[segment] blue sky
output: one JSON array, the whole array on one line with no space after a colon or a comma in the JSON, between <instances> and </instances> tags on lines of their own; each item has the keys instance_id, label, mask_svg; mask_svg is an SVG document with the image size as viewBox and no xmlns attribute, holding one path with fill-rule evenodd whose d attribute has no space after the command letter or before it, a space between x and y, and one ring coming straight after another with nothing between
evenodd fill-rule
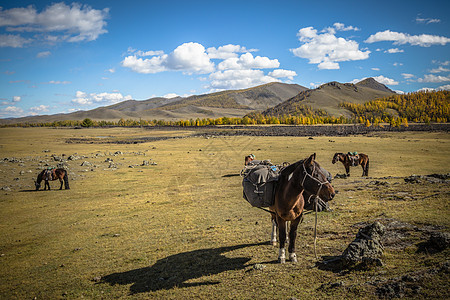
<instances>
[{"instance_id":1,"label":"blue sky","mask_svg":"<svg viewBox=\"0 0 450 300\"><path fill-rule=\"evenodd\" d=\"M395 91L411 92L426 88L433 89L450 89L450 1L444 1L251 1L81 1L75 2L35 1L0 1L0 118L72 112L108 105L129 99L143 100L158 96L168 97L201 94L228 89L241 89L275 81L298 84L311 88L330 81L355 82L367 77L374 77Z\"/></svg>"}]
</instances>

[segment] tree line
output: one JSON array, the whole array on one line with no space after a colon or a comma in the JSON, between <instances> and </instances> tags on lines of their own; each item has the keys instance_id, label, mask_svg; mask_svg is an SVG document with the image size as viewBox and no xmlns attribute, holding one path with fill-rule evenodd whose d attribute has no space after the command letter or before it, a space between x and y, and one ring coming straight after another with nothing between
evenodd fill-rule
<instances>
[{"instance_id":1,"label":"tree line","mask_svg":"<svg viewBox=\"0 0 450 300\"><path fill-rule=\"evenodd\" d=\"M314 110L307 106L299 104L294 114L266 115L259 113L252 113L242 117L201 118L173 121L162 120L124 119L117 121L98 121L87 118L83 120L69 120L35 123L18 123L10 125L2 125L9 127L108 127L116 126L125 127L169 126L186 127L197 127L219 125L262 125L266 124L273 125L281 124L294 125L337 124L363 124L367 126L382 126L386 123L393 127L408 126L408 122L420 123L441 122L448 122L450 118L450 91L437 91L433 92L417 92L380 98L363 104L357 104L344 101L339 105L353 113L353 117L339 117L331 116L323 110Z\"/></svg>"}]
</instances>

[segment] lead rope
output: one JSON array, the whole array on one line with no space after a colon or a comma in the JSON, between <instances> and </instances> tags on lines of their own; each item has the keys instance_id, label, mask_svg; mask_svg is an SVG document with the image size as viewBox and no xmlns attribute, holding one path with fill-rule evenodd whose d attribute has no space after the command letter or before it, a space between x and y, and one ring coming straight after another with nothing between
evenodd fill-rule
<instances>
[{"instance_id":1,"label":"lead rope","mask_svg":"<svg viewBox=\"0 0 450 300\"><path fill-rule=\"evenodd\" d=\"M314 235L314 254L317 261L318 259L316 247L317 235L317 224L318 208L317 209L318 203L318 197L315 197L315 218Z\"/></svg>"}]
</instances>

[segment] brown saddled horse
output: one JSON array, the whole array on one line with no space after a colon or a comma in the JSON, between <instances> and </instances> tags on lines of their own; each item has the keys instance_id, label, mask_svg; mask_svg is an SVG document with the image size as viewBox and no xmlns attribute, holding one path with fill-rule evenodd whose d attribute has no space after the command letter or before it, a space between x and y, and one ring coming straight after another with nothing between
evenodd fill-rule
<instances>
[{"instance_id":1,"label":"brown saddled horse","mask_svg":"<svg viewBox=\"0 0 450 300\"><path fill-rule=\"evenodd\" d=\"M354 166L361 165L363 172L362 176L368 176L369 166L369 159L368 155L361 153L359 153L357 159L355 160L351 159L349 155L350 154L339 153L335 153L332 162L334 164L339 161L344 165L346 172L346 176L350 176L349 172L350 168L350 166Z\"/></svg>"},{"instance_id":2,"label":"brown saddled horse","mask_svg":"<svg viewBox=\"0 0 450 300\"><path fill-rule=\"evenodd\" d=\"M289 236L289 244L288 248L289 258L292 262L297 262L297 257L295 251L295 244L298 226L303 217L303 211L305 203L304 190L313 197L318 197L327 202L334 198L335 192L322 168L315 160L316 154L314 153L308 158L297 162L288 166L281 171L275 193L275 202L269 209L274 213L279 235L279 255L278 259L280 263L285 263L286 259L285 243L286 241L286 223L290 221Z\"/></svg>"},{"instance_id":3,"label":"brown saddled horse","mask_svg":"<svg viewBox=\"0 0 450 300\"><path fill-rule=\"evenodd\" d=\"M51 169L46 169L39 173L37 177L37 180L35 180L35 184L36 190L39 190L43 179L45 182L44 186L44 190L48 189L50 190L49 180L50 181L57 180L59 179L61 185L60 186L60 190L62 190L63 183L64 181L64 185L65 189L70 189L69 184L67 170L60 168L57 169L55 168Z\"/></svg>"}]
</instances>

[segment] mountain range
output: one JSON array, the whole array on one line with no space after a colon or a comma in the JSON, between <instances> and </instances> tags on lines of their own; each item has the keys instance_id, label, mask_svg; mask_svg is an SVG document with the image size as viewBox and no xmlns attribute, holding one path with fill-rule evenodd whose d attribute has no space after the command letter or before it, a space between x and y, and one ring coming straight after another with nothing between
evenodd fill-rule
<instances>
[{"instance_id":1,"label":"mountain range","mask_svg":"<svg viewBox=\"0 0 450 300\"><path fill-rule=\"evenodd\" d=\"M299 106L308 106L314 109L321 109L334 116L351 116L351 112L339 106L341 102L363 103L377 98L391 95L396 93L371 77L355 84L349 83L329 82L311 90L298 84L271 83L241 90L230 90L207 94L186 97L166 98L158 97L145 100L129 100L107 106L101 107L86 111L79 111L65 114L43 115L9 119L0 119L0 124L28 123L40 123L67 120L81 120L88 118L95 120L116 121L120 119L173 120L204 118L235 117L241 117L253 112L261 112L265 115L286 115L295 113Z\"/></svg>"}]
</instances>

